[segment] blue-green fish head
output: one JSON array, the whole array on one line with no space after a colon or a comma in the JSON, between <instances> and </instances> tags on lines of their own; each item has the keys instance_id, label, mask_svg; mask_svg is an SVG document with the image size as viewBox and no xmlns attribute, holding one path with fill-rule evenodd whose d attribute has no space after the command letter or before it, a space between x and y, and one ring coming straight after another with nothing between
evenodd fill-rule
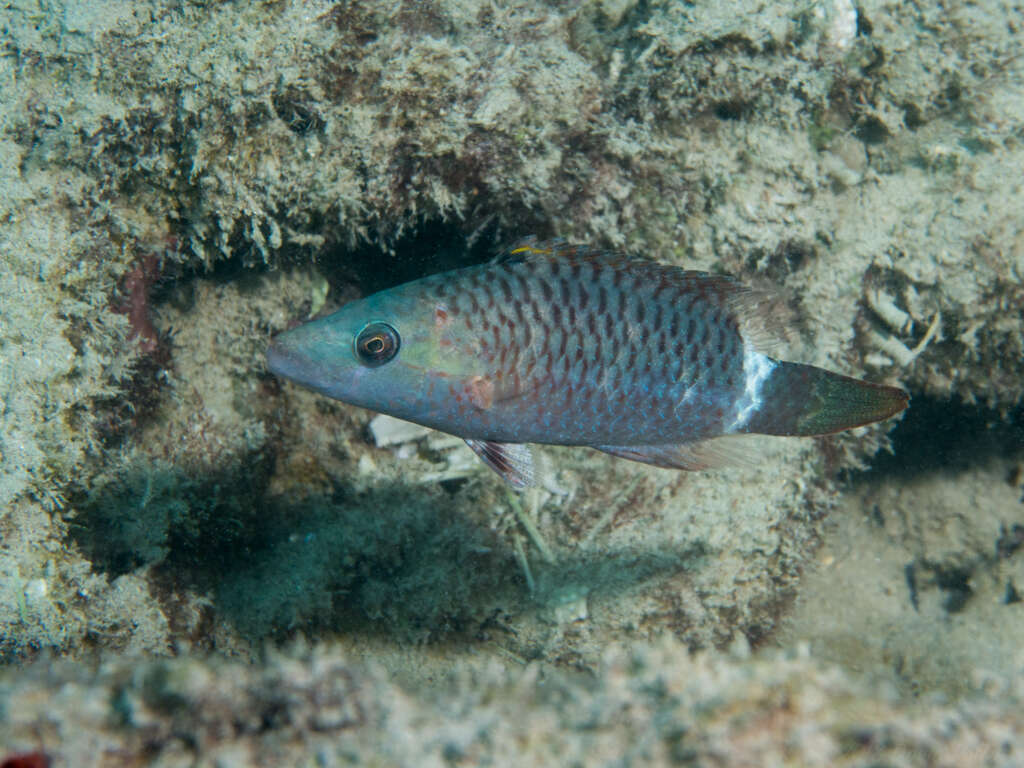
<instances>
[{"instance_id":1,"label":"blue-green fish head","mask_svg":"<svg viewBox=\"0 0 1024 768\"><path fill-rule=\"evenodd\" d=\"M451 321L445 307L419 281L387 290L348 304L332 314L279 334L271 343L266 354L269 371L353 405L434 426L450 395L450 387L459 386L474 374L469 359L453 351L473 344L459 337L459 331Z\"/></svg>"}]
</instances>

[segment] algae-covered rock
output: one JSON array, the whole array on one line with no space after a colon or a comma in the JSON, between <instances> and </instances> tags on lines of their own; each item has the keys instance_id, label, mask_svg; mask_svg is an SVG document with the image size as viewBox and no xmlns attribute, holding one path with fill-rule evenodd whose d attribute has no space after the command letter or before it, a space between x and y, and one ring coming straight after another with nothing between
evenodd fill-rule
<instances>
[{"instance_id":1,"label":"algae-covered rock","mask_svg":"<svg viewBox=\"0 0 1024 768\"><path fill-rule=\"evenodd\" d=\"M0 652L11 661L47 648L77 657L99 647L174 654L196 646L244 653L302 630L359 644L423 642L595 670L607 642L675 636L692 648L769 644L792 602L822 533L821 519L838 501L835 472L871 459L890 424L829 440L758 442L752 466L699 474L675 474L568 449L550 450L548 482L535 496L512 497L459 447L436 436L376 449L367 435L370 415L276 381L262 367L267 337L370 289L488 257L505 241L528 233L562 236L699 268L726 270L783 295L794 317L789 357L910 387L916 395L987 402L1004 415L1021 399L1024 368L1022 73L1012 4L922 7L876 3L628 3L325 2L44 4L19 0L5 6L0 66L0 484ZM966 552L940 543L970 529L951 526L910 554L930 579ZM902 485L885 492L903 509L911 492Z\"/></svg>"},{"instance_id":2,"label":"algae-covered rock","mask_svg":"<svg viewBox=\"0 0 1024 768\"><path fill-rule=\"evenodd\" d=\"M156 765L383 765L387 766L624 764L668 765L890 765L954 767L1013 766L1023 748L1019 686L1007 686L954 707L931 699L902 705L890 690L856 684L844 673L801 654L752 661L709 654L691 656L675 642L606 650L593 677L529 666L470 662L438 685L402 687L380 669L363 665L328 647L273 655L261 666L222 659L107 663L96 671L61 664L48 670L40 663L18 674L0 675L0 740L12 750L36 750L41 739L48 754L86 768L108 765L112 759Z\"/></svg>"}]
</instances>

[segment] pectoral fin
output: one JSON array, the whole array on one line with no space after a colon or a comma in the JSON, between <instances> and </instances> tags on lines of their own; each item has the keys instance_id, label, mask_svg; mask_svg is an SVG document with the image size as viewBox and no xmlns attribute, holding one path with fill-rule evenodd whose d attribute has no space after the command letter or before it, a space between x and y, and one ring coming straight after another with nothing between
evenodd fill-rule
<instances>
[{"instance_id":1,"label":"pectoral fin","mask_svg":"<svg viewBox=\"0 0 1024 768\"><path fill-rule=\"evenodd\" d=\"M532 448L527 444L505 443L466 439L467 444L485 464L496 472L515 489L523 489L535 484L535 465Z\"/></svg>"}]
</instances>

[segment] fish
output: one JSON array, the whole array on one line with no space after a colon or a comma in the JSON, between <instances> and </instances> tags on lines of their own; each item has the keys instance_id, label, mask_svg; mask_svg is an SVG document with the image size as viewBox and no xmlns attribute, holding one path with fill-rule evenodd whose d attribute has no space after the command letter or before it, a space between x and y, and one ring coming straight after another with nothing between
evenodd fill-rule
<instances>
[{"instance_id":1,"label":"fish","mask_svg":"<svg viewBox=\"0 0 1024 768\"><path fill-rule=\"evenodd\" d=\"M341 401L456 435L515 489L537 484L538 470L531 444L588 446L615 456L667 468L702 470L730 462L737 452L728 445L744 435L813 436L829 434L890 418L908 407L909 394L900 388L860 380L814 366L775 359L770 346L782 331L764 294L727 275L692 270L588 246L526 238L505 249L491 262L424 277L348 303L333 313L278 334L267 347L267 366L274 374Z\"/></svg>"}]
</instances>

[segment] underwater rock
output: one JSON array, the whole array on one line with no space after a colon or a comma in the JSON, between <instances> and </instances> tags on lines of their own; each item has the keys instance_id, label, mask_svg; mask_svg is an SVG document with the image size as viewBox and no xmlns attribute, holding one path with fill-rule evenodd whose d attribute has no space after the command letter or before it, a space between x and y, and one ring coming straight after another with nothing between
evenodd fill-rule
<instances>
[{"instance_id":1,"label":"underwater rock","mask_svg":"<svg viewBox=\"0 0 1024 768\"><path fill-rule=\"evenodd\" d=\"M955 707L937 700L900 700L887 688L857 684L841 671L799 653L750 661L714 654L691 655L675 642L657 644L607 648L593 678L545 668L474 661L433 682L401 685L379 667L362 665L329 646L272 654L257 666L222 658L149 661L112 660L95 670L59 663L0 673L0 706L9 714L0 723L0 742L11 751L41 749L59 763L71 759L82 768L109 765L112 759L153 765L336 765L444 766L456 762L493 765L613 764L642 758L645 765L796 765L818 768L844 763L970 768L984 766L1011 767L1024 747L1020 685L1008 685Z\"/></svg>"},{"instance_id":2,"label":"underwater rock","mask_svg":"<svg viewBox=\"0 0 1024 768\"><path fill-rule=\"evenodd\" d=\"M165 653L196 646L246 655L265 642L303 631L369 642L489 643L486 653L592 669L609 642L674 636L690 647L766 646L787 614L837 498L835 471L864 461L886 442L884 427L816 445L765 444L758 467L685 477L566 450L537 495L517 501L429 443L401 461L376 461L364 434L369 415L277 385L261 368L265 341L297 318L335 307L396 270L431 271L415 258L538 232L763 282L791 297L799 331L793 353L816 365L898 381L915 393L987 402L1005 414L1024 394L1024 248L1021 240L1024 101L1013 4L895 6L845 3L628 3L318 2L90 5L19 0L6 4L0 75L0 427L0 651L7 662L48 650L74 657L101 648ZM148 356L119 307L127 275L155 258L162 267L141 300L170 358ZM415 235L443 226L458 247ZM166 461L172 485L151 482ZM842 748L863 747L853 730Z\"/></svg>"}]
</instances>

